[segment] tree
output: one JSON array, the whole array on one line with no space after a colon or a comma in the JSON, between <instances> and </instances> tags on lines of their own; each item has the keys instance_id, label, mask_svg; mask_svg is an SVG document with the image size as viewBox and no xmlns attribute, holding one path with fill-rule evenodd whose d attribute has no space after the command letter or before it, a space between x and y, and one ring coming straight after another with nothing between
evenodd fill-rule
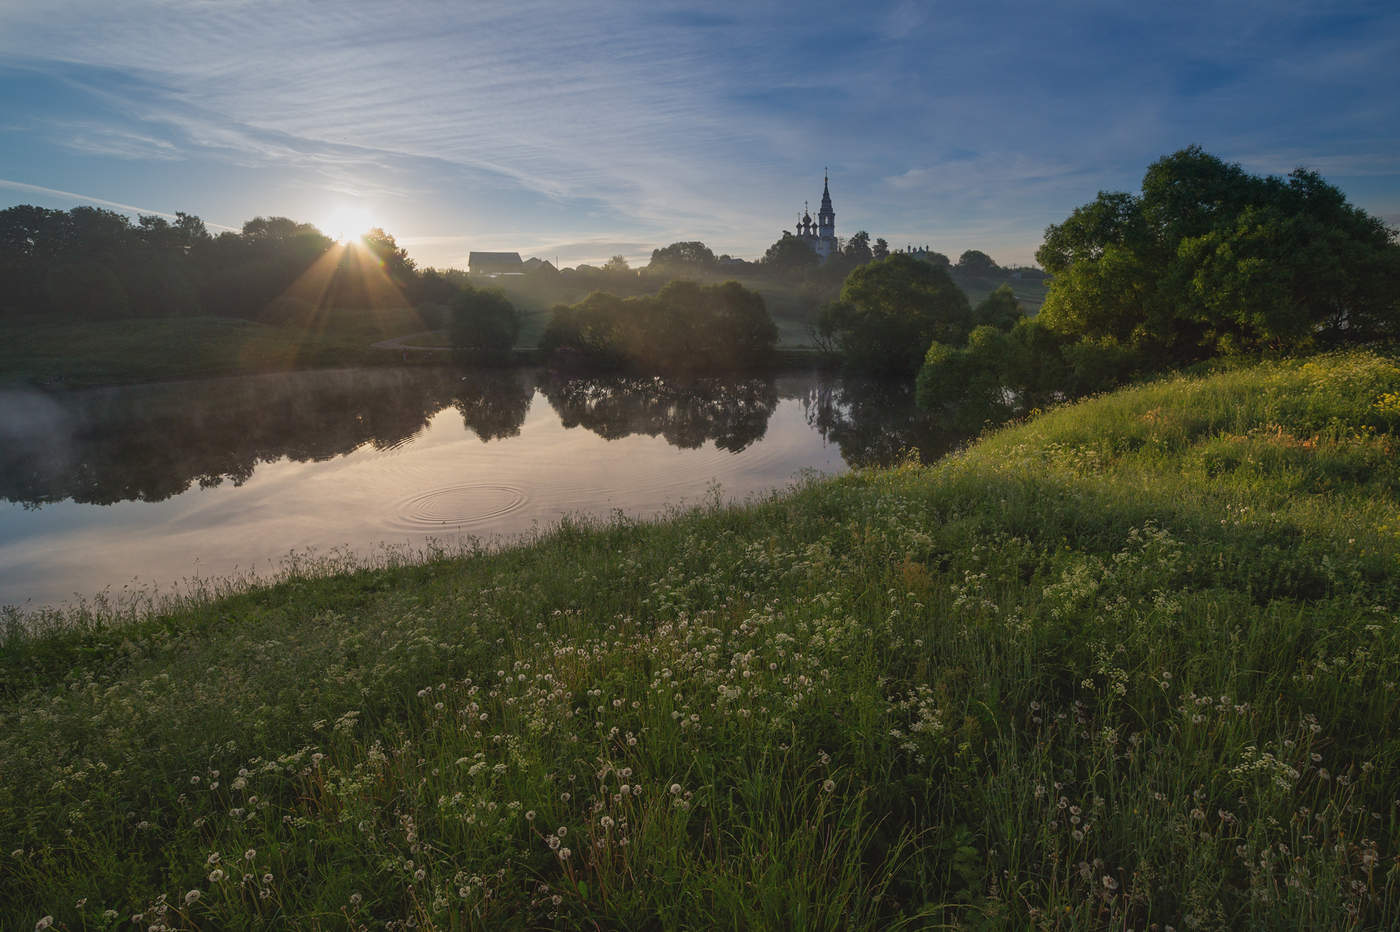
<instances>
[{"instance_id":1,"label":"tree","mask_svg":"<svg viewBox=\"0 0 1400 932\"><path fill-rule=\"evenodd\" d=\"M653 371L734 369L752 367L768 361L779 336L761 296L733 282L705 286L689 280L673 280L655 295L624 298L598 291L575 305L555 307L540 341L540 348L550 354L566 353L603 365L630 366Z\"/></svg>"},{"instance_id":2,"label":"tree","mask_svg":"<svg viewBox=\"0 0 1400 932\"><path fill-rule=\"evenodd\" d=\"M875 260L881 260L885 258L889 255L889 250L887 241L883 238L877 238L872 251L872 258Z\"/></svg>"},{"instance_id":3,"label":"tree","mask_svg":"<svg viewBox=\"0 0 1400 932\"><path fill-rule=\"evenodd\" d=\"M957 264L958 270L966 274L984 277L994 275L1000 272L1000 268L990 256L978 250L966 250L960 257Z\"/></svg>"},{"instance_id":4,"label":"tree","mask_svg":"<svg viewBox=\"0 0 1400 932\"><path fill-rule=\"evenodd\" d=\"M844 251L846 258L854 265L862 265L871 261L874 257L870 245L870 238L868 233L862 230L853 235L848 242Z\"/></svg>"},{"instance_id":5,"label":"tree","mask_svg":"<svg viewBox=\"0 0 1400 932\"><path fill-rule=\"evenodd\" d=\"M834 345L847 365L857 370L913 375L918 369L931 342L961 345L972 325L972 313L966 296L953 282L947 271L899 253L853 270L844 284L839 301L824 309L818 322L819 334Z\"/></svg>"},{"instance_id":6,"label":"tree","mask_svg":"<svg viewBox=\"0 0 1400 932\"><path fill-rule=\"evenodd\" d=\"M519 333L519 321L516 309L499 291L476 289L467 285L452 304L449 329L452 345L455 349L500 356L512 350Z\"/></svg>"},{"instance_id":7,"label":"tree","mask_svg":"<svg viewBox=\"0 0 1400 932\"><path fill-rule=\"evenodd\" d=\"M398 246L394 237L379 227L374 227L361 238L366 248L379 260L384 271L396 282L403 283L412 278L417 266L404 249Z\"/></svg>"},{"instance_id":8,"label":"tree","mask_svg":"<svg viewBox=\"0 0 1400 932\"><path fill-rule=\"evenodd\" d=\"M713 252L703 243L697 241L675 242L664 248L654 249L651 258L649 268L653 270L672 270L681 269L693 271L708 269L715 265L716 258Z\"/></svg>"},{"instance_id":9,"label":"tree","mask_svg":"<svg viewBox=\"0 0 1400 932\"><path fill-rule=\"evenodd\" d=\"M767 249L761 261L765 267L781 274L797 276L819 265L821 260L805 240L785 231L780 239Z\"/></svg>"},{"instance_id":10,"label":"tree","mask_svg":"<svg viewBox=\"0 0 1400 932\"><path fill-rule=\"evenodd\" d=\"M618 254L611 257L602 267L603 271L609 273L624 273L630 271L630 266L627 259L622 255Z\"/></svg>"},{"instance_id":11,"label":"tree","mask_svg":"<svg viewBox=\"0 0 1400 932\"><path fill-rule=\"evenodd\" d=\"M1103 193L1093 202L1076 209L1064 223L1050 226L1036 259L1054 276L1041 313L1044 323L1072 343L1117 344L1136 354L1148 369L1180 364L1215 354L1269 349L1286 350L1400 336L1400 310L1395 299L1400 250L1384 223L1347 203L1342 193L1311 171L1297 170L1286 179L1256 177L1193 146L1154 161L1144 176L1141 194Z\"/></svg>"},{"instance_id":12,"label":"tree","mask_svg":"<svg viewBox=\"0 0 1400 932\"><path fill-rule=\"evenodd\" d=\"M973 312L975 325L989 325L1000 331L1010 331L1023 316L1014 293L1009 284L1002 284L977 305Z\"/></svg>"}]
</instances>

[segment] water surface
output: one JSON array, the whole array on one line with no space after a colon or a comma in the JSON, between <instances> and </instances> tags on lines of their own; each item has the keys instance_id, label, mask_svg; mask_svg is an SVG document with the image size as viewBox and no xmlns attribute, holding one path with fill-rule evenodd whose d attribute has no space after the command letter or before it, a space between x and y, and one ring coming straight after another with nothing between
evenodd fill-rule
<instances>
[{"instance_id":1,"label":"water surface","mask_svg":"<svg viewBox=\"0 0 1400 932\"><path fill-rule=\"evenodd\" d=\"M647 517L719 494L732 501L786 486L800 473L835 474L852 466L886 462L911 446L931 458L954 440L914 413L907 388L805 374L770 377L677 380L623 376L571 378L536 369L470 370L419 368L303 372L64 393L12 392L0 396L0 605L36 606L138 589L176 591L190 579L271 573L292 554L344 551L364 558L385 547L453 546L469 537L500 543L551 525L564 515Z\"/></svg>"}]
</instances>

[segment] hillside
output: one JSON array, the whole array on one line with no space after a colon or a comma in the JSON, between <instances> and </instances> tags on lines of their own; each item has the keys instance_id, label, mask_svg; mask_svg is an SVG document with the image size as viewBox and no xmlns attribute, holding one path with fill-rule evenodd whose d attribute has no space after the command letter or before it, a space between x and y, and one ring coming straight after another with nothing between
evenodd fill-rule
<instances>
[{"instance_id":1,"label":"hillside","mask_svg":"<svg viewBox=\"0 0 1400 932\"><path fill-rule=\"evenodd\" d=\"M1018 928L1388 928L1400 923L1400 626L1400 364L1353 353L1170 379L1065 407L997 432L934 466L859 472L736 509L716 506L653 524L560 527L522 548L336 573L333 560L274 585L117 620L9 618L0 651L0 889L5 928L27 929L51 914L60 928L147 927L412 927L917 928L955 923Z\"/></svg>"}]
</instances>

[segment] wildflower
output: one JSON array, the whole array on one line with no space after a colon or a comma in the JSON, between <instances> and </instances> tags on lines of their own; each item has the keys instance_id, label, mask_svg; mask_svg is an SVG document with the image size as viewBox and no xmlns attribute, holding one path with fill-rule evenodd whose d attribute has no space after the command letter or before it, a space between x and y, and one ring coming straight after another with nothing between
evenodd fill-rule
<instances>
[{"instance_id":1,"label":"wildflower","mask_svg":"<svg viewBox=\"0 0 1400 932\"><path fill-rule=\"evenodd\" d=\"M223 880L225 875L224 871L216 867L208 876L209 881L213 883L217 883Z\"/></svg>"},{"instance_id":2,"label":"wildflower","mask_svg":"<svg viewBox=\"0 0 1400 932\"><path fill-rule=\"evenodd\" d=\"M832 793L836 787L835 781L828 779L824 781L822 788L825 793Z\"/></svg>"},{"instance_id":3,"label":"wildflower","mask_svg":"<svg viewBox=\"0 0 1400 932\"><path fill-rule=\"evenodd\" d=\"M669 787L669 792L673 795L677 795L682 792L682 788L679 783L674 783Z\"/></svg>"},{"instance_id":4,"label":"wildflower","mask_svg":"<svg viewBox=\"0 0 1400 932\"><path fill-rule=\"evenodd\" d=\"M217 852L213 852L208 857L206 863L210 866L216 865L220 862L221 858L220 854Z\"/></svg>"},{"instance_id":5,"label":"wildflower","mask_svg":"<svg viewBox=\"0 0 1400 932\"><path fill-rule=\"evenodd\" d=\"M358 893L354 893L350 895L349 901L352 906L357 906L361 903L362 899L361 895Z\"/></svg>"},{"instance_id":6,"label":"wildflower","mask_svg":"<svg viewBox=\"0 0 1400 932\"><path fill-rule=\"evenodd\" d=\"M571 856L571 849L567 847L562 847L558 849L558 857L562 860L568 860Z\"/></svg>"},{"instance_id":7,"label":"wildflower","mask_svg":"<svg viewBox=\"0 0 1400 932\"><path fill-rule=\"evenodd\" d=\"M256 856L256 850L251 848L246 850L244 856L245 860L252 861Z\"/></svg>"},{"instance_id":8,"label":"wildflower","mask_svg":"<svg viewBox=\"0 0 1400 932\"><path fill-rule=\"evenodd\" d=\"M188 906L192 905L200 899L201 895L201 891L197 889L192 889L185 894L184 901L185 905Z\"/></svg>"},{"instance_id":9,"label":"wildflower","mask_svg":"<svg viewBox=\"0 0 1400 932\"><path fill-rule=\"evenodd\" d=\"M261 881L265 884L271 884L273 881L273 874L269 872L264 874Z\"/></svg>"},{"instance_id":10,"label":"wildflower","mask_svg":"<svg viewBox=\"0 0 1400 932\"><path fill-rule=\"evenodd\" d=\"M38 930L48 929L52 924L54 920L51 915L46 915L36 922L35 929Z\"/></svg>"},{"instance_id":11,"label":"wildflower","mask_svg":"<svg viewBox=\"0 0 1400 932\"><path fill-rule=\"evenodd\" d=\"M536 812L534 810L530 810L525 813L525 817L528 821L533 822L536 816Z\"/></svg>"}]
</instances>

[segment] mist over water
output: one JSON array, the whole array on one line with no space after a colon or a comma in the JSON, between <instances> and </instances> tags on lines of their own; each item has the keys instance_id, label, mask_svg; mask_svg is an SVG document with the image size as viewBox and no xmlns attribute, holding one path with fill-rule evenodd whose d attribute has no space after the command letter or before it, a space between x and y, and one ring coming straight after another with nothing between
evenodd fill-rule
<instances>
[{"instance_id":1,"label":"mist over water","mask_svg":"<svg viewBox=\"0 0 1400 932\"><path fill-rule=\"evenodd\" d=\"M854 466L887 462L911 448L932 459L957 440L915 413L907 389L808 374L680 380L620 375L571 378L535 369L460 370L419 368L307 372L104 389L64 394L10 393L0 410L0 603L38 607L130 587L175 591L184 579L272 573L291 553L344 551L367 558L383 548L451 547L470 539L507 542L570 515L646 517L703 501L717 486L724 499L737 500L788 485L800 473L833 474Z\"/></svg>"}]
</instances>

